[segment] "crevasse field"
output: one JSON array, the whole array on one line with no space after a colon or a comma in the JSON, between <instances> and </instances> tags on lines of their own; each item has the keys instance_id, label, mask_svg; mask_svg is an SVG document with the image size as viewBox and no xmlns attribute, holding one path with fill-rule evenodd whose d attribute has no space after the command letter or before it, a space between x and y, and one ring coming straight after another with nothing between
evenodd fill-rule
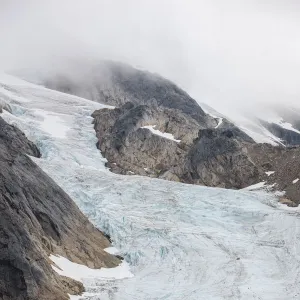
<instances>
[{"instance_id":1,"label":"crevasse field","mask_svg":"<svg viewBox=\"0 0 300 300\"><path fill-rule=\"evenodd\" d=\"M104 166L105 160L96 148L96 139L90 115L95 110L106 106L76 97L42 88L2 74L0 78L0 100L10 106L11 113L5 111L1 116L8 122L16 125L27 134L28 138L37 144L43 155L42 159L34 159L42 169L52 177L74 200L80 208L98 228L111 235L114 242L113 246L124 256L130 268L124 275L111 277L92 275L88 273L72 274L84 282L87 293L80 297L72 297L72 299L109 300L155 300L261 299L282 300L300 299L300 220L299 209L289 209L279 204L274 196L260 192L236 191L188 185L136 176L122 176L111 173Z\"/></svg>"}]
</instances>

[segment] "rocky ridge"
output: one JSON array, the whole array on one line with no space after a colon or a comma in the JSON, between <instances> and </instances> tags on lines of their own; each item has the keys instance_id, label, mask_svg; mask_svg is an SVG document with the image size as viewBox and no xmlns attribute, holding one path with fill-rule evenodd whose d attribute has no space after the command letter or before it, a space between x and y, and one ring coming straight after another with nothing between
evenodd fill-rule
<instances>
[{"instance_id":1,"label":"rocky ridge","mask_svg":"<svg viewBox=\"0 0 300 300\"><path fill-rule=\"evenodd\" d=\"M60 300L69 299L67 293L74 294L83 292L83 284L58 275L52 268L49 256L51 254L64 256L74 262L84 264L92 268L119 266L120 260L116 257L107 253L103 249L110 246L109 240L89 222L66 193L31 160L29 156L40 157L40 153L37 147L27 139L23 133L15 127L8 124L0 117L0 227L0 300Z\"/></svg>"},{"instance_id":2,"label":"rocky ridge","mask_svg":"<svg viewBox=\"0 0 300 300\"><path fill-rule=\"evenodd\" d=\"M264 181L275 189L284 190L292 201L299 203L298 184L291 183L300 171L296 162L299 156L299 148L290 148L289 145L297 145L299 141L299 134L272 123L260 121L264 127L284 141L278 147L262 144L256 144L253 139L224 117L216 117L205 113L201 107L184 91L168 80L158 75L136 69L124 64L108 61L104 61L93 66L82 65L81 74L75 72L59 73L54 76L46 76L39 82L49 88L84 97L94 101L116 106L116 109L102 109L93 113L94 125L98 139L97 146L108 161L107 165L113 172L132 175L136 174L188 183L219 187L240 189L259 182ZM297 123L297 117L288 112L289 120L293 120L292 125ZM164 133L172 134L174 140L163 137ZM290 162L293 172L287 172L286 167ZM271 177L265 173L275 171ZM151 127L162 134L155 134Z\"/></svg>"}]
</instances>

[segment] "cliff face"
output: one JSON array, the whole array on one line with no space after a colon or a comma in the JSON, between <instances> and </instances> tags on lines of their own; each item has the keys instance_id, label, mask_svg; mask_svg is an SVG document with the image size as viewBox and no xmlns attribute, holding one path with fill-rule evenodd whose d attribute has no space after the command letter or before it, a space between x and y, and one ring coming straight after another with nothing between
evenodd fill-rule
<instances>
[{"instance_id":1,"label":"cliff face","mask_svg":"<svg viewBox=\"0 0 300 300\"><path fill-rule=\"evenodd\" d=\"M61 255L75 262L85 264L91 267L113 267L119 264L118 259L102 250L110 244L106 237L92 225L63 190L38 167L27 155L39 157L40 153L36 146L28 140L23 133L0 118L0 299L6 300L10 299L17 300L29 299L42 300L57 300L68 299L67 293L81 292L83 288L81 284L62 277L53 271L48 256L52 254Z\"/></svg>"},{"instance_id":2,"label":"cliff face","mask_svg":"<svg viewBox=\"0 0 300 300\"><path fill-rule=\"evenodd\" d=\"M249 137L232 124L225 120L218 127L202 128L193 118L186 116L182 119L177 110L166 110L154 106L136 105L128 103L114 110L105 109L94 112L94 126L97 133L99 149L108 160L108 165L112 171L123 174L137 174L189 183L232 188L241 188L256 182L259 176L259 171L250 161L244 152L243 148L254 143ZM163 136L165 132L173 134L174 138L170 139ZM150 130L153 125L160 135Z\"/></svg>"}]
</instances>

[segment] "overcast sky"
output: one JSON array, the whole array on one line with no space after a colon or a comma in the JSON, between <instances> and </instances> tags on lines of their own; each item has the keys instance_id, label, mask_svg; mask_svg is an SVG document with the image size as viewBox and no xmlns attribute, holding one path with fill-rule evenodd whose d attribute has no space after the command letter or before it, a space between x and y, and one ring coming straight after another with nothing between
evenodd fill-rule
<instances>
[{"instance_id":1,"label":"overcast sky","mask_svg":"<svg viewBox=\"0 0 300 300\"><path fill-rule=\"evenodd\" d=\"M58 58L63 59L78 57L93 59L107 58L121 60L172 79L198 100L218 106L227 106L241 104L245 107L257 105L257 102L296 101L300 102L300 1L296 0L166 0L41 0L0 0L0 68L5 69L30 67L36 65L46 68Z\"/></svg>"}]
</instances>

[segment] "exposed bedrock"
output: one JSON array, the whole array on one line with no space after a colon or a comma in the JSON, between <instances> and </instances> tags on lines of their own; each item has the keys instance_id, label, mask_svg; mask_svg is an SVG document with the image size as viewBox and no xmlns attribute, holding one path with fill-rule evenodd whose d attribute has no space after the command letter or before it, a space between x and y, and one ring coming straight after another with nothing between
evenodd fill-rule
<instances>
[{"instance_id":1,"label":"exposed bedrock","mask_svg":"<svg viewBox=\"0 0 300 300\"><path fill-rule=\"evenodd\" d=\"M5 300L59 300L68 299L67 293L79 293L83 291L83 286L79 283L60 276L54 271L48 258L50 254L61 255L75 262L87 265L92 268L107 267L113 267L119 264L119 259L102 250L110 245L107 238L89 222L66 193L31 160L29 156L40 157L40 153L36 146L28 140L20 130L8 124L0 117L0 299Z\"/></svg>"}]
</instances>

